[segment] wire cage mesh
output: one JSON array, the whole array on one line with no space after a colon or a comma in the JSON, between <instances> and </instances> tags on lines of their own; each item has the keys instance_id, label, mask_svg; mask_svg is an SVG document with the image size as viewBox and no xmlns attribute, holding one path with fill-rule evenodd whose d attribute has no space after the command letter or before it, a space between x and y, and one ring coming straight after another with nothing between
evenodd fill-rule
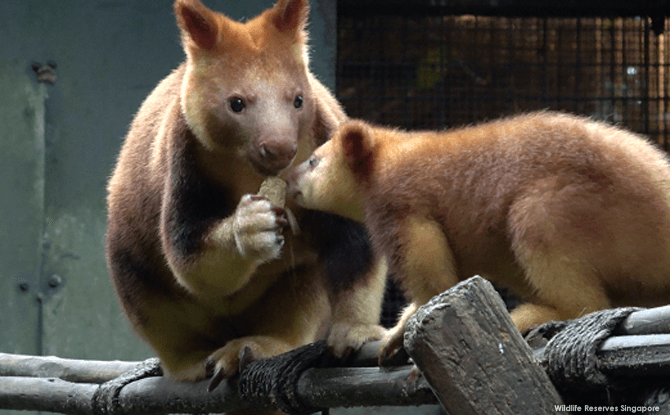
<instances>
[{"instance_id":1,"label":"wire cage mesh","mask_svg":"<svg viewBox=\"0 0 670 415\"><path fill-rule=\"evenodd\" d=\"M521 112L546 109L566 111L617 124L643 134L667 151L670 146L670 35L661 28L670 28L670 18L660 24L644 17L500 17L465 15L422 16L362 15L338 15L337 95L349 115L377 123L409 129L438 129L456 127ZM392 326L405 299L394 285L388 292L381 323Z\"/></svg>"}]
</instances>

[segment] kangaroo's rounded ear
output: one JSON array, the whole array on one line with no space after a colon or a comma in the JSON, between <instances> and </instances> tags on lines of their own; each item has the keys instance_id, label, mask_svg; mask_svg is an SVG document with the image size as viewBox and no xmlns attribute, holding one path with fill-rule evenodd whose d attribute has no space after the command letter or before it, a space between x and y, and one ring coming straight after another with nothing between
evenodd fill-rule
<instances>
[{"instance_id":1,"label":"kangaroo's rounded ear","mask_svg":"<svg viewBox=\"0 0 670 415\"><path fill-rule=\"evenodd\" d=\"M217 42L219 32L215 13L198 0L175 0L174 7L178 25L181 29L184 46L196 46L201 49L208 50L213 50Z\"/></svg>"},{"instance_id":2,"label":"kangaroo's rounded ear","mask_svg":"<svg viewBox=\"0 0 670 415\"><path fill-rule=\"evenodd\" d=\"M276 4L270 11L270 19L273 24L280 32L289 33L294 33L301 37L305 36L305 29L310 8L308 0L279 0Z\"/></svg>"},{"instance_id":3,"label":"kangaroo's rounded ear","mask_svg":"<svg viewBox=\"0 0 670 415\"><path fill-rule=\"evenodd\" d=\"M345 158L352 172L358 176L366 177L371 174L374 162L375 145L374 134L373 130L366 123L359 121L349 121L340 128L338 135L343 147Z\"/></svg>"}]
</instances>

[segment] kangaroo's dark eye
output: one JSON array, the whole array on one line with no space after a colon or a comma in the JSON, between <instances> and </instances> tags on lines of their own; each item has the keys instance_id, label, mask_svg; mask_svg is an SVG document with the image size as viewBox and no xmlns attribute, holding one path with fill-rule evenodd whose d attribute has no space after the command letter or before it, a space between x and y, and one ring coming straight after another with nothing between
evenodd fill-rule
<instances>
[{"instance_id":1,"label":"kangaroo's dark eye","mask_svg":"<svg viewBox=\"0 0 670 415\"><path fill-rule=\"evenodd\" d=\"M313 168L318 164L318 160L317 157L313 155L313 157L312 155L308 161L310 167Z\"/></svg>"},{"instance_id":2,"label":"kangaroo's dark eye","mask_svg":"<svg viewBox=\"0 0 670 415\"><path fill-rule=\"evenodd\" d=\"M302 107L304 100L303 96L299 95L295 97L295 99L293 104L296 109L297 107L297 109Z\"/></svg>"},{"instance_id":3,"label":"kangaroo's dark eye","mask_svg":"<svg viewBox=\"0 0 670 415\"><path fill-rule=\"evenodd\" d=\"M238 98L232 98L230 101L230 107L234 112L238 113L244 110L245 106L244 102L242 99Z\"/></svg>"}]
</instances>

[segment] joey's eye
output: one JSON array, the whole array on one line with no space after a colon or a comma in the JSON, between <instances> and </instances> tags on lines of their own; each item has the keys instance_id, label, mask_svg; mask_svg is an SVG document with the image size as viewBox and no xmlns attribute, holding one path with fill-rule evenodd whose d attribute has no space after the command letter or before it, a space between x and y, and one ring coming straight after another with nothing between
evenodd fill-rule
<instances>
[{"instance_id":1,"label":"joey's eye","mask_svg":"<svg viewBox=\"0 0 670 415\"><path fill-rule=\"evenodd\" d=\"M244 102L242 99L238 98L232 98L230 101L230 107L234 112L238 113L244 110L245 106Z\"/></svg>"},{"instance_id":2,"label":"joey's eye","mask_svg":"<svg viewBox=\"0 0 670 415\"><path fill-rule=\"evenodd\" d=\"M318 163L318 159L315 157L317 156L311 156L309 160L308 159L308 163L310 167L311 168L315 168Z\"/></svg>"},{"instance_id":3,"label":"joey's eye","mask_svg":"<svg viewBox=\"0 0 670 415\"><path fill-rule=\"evenodd\" d=\"M302 107L304 100L303 96L301 95L299 95L295 97L294 104L293 102L294 107L298 109Z\"/></svg>"}]
</instances>

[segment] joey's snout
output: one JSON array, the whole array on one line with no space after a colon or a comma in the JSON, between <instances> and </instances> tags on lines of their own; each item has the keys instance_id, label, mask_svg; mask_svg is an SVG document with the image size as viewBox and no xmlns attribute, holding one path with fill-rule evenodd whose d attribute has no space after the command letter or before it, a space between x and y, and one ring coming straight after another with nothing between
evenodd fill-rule
<instances>
[{"instance_id":1,"label":"joey's snout","mask_svg":"<svg viewBox=\"0 0 670 415\"><path fill-rule=\"evenodd\" d=\"M302 191L299 185L299 181L302 174L304 171L303 164L295 167L288 171L285 177L286 182L288 186L287 191L287 196L300 204L300 199L302 195Z\"/></svg>"}]
</instances>

